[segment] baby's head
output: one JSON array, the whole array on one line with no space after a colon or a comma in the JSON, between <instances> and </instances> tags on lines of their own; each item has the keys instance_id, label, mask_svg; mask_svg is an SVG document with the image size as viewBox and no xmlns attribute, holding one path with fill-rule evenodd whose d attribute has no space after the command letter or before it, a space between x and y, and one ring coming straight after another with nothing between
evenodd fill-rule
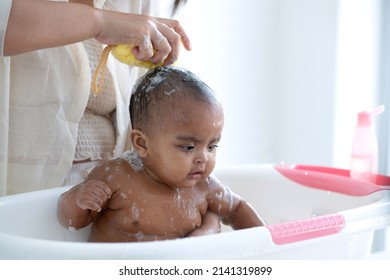
<instances>
[{"instance_id":1,"label":"baby's head","mask_svg":"<svg viewBox=\"0 0 390 280\"><path fill-rule=\"evenodd\" d=\"M208 107L212 110L222 110L221 106L212 90L201 80L193 73L185 69L172 66L166 66L153 69L148 71L144 76L139 79L134 87L130 104L130 114L132 127L141 130L146 133L152 133L154 129L161 128L161 124L167 121L165 117L175 112L176 118L180 118L175 111L180 103L181 107L188 106L188 110L197 111L199 105Z\"/></svg>"},{"instance_id":2,"label":"baby's head","mask_svg":"<svg viewBox=\"0 0 390 280\"><path fill-rule=\"evenodd\" d=\"M212 90L194 74L187 70L172 66L167 66L151 70L138 81L133 91L130 104L130 113L132 125L132 142L133 146L143 160L144 166L154 170L156 178L171 185L179 187L192 185L184 180L190 174L192 184L198 179L209 175L214 167L215 163L216 148L221 136L224 120L222 107Z\"/></svg>"}]
</instances>

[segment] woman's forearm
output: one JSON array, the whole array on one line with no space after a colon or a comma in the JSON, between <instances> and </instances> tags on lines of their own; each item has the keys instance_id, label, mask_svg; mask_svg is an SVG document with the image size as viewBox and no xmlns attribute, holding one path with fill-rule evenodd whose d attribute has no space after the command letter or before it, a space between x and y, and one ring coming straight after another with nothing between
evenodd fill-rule
<instances>
[{"instance_id":1,"label":"woman's forearm","mask_svg":"<svg viewBox=\"0 0 390 280\"><path fill-rule=\"evenodd\" d=\"M64 2L37 0L13 0L7 27L3 51L3 56L9 56L40 49L60 46L95 38L103 44L132 44L137 51L133 54L140 60L149 60L156 65L162 62L166 65L174 63L179 55L181 43L190 51L191 46L188 36L178 21L170 19L155 18L145 15L117 12L95 8L82 4Z\"/></svg>"},{"instance_id":2,"label":"woman's forearm","mask_svg":"<svg viewBox=\"0 0 390 280\"><path fill-rule=\"evenodd\" d=\"M93 8L85 5L61 2L34 0L13 0L8 22L4 45L4 55L8 56L39 49L59 46L73 43L98 36L101 29L101 25L99 21L99 10Z\"/></svg>"}]
</instances>

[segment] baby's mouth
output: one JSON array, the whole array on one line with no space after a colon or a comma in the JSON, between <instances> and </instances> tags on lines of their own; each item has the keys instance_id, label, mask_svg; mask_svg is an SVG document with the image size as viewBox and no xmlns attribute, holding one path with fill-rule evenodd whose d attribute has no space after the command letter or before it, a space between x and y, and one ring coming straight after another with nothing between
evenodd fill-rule
<instances>
[{"instance_id":1,"label":"baby's mouth","mask_svg":"<svg viewBox=\"0 0 390 280\"><path fill-rule=\"evenodd\" d=\"M188 177L191 179L196 179L200 178L203 174L203 171L194 171L196 172L192 172L188 174Z\"/></svg>"}]
</instances>

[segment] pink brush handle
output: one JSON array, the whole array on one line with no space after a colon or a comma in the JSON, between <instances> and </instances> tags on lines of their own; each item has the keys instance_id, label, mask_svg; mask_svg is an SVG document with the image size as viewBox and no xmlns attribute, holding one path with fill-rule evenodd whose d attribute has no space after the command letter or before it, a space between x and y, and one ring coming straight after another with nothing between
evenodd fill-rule
<instances>
[{"instance_id":1,"label":"pink brush handle","mask_svg":"<svg viewBox=\"0 0 390 280\"><path fill-rule=\"evenodd\" d=\"M318 166L287 164L280 164L274 166L276 170L286 177L295 182L304 186L308 186L314 188L344 194L355 196L361 196L370 194L377 191L390 189L390 177L378 174L376 184L368 183L363 181L351 179L349 170Z\"/></svg>"},{"instance_id":2,"label":"pink brush handle","mask_svg":"<svg viewBox=\"0 0 390 280\"><path fill-rule=\"evenodd\" d=\"M280 224L266 226L270 232L274 243L278 245L286 244L324 236L338 233L343 229L345 222L343 216L339 214L333 214L313 218L298 220L292 222L288 222Z\"/></svg>"}]
</instances>

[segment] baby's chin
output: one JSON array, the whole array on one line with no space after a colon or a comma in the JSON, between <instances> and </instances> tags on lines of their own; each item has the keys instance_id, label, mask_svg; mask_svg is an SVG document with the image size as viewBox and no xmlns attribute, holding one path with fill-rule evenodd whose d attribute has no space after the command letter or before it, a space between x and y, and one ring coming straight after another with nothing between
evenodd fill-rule
<instances>
[{"instance_id":1,"label":"baby's chin","mask_svg":"<svg viewBox=\"0 0 390 280\"><path fill-rule=\"evenodd\" d=\"M190 179L186 178L186 179L180 182L180 183L175 184L171 185L176 189L188 189L192 188L196 186L200 183L205 181L205 179L204 178Z\"/></svg>"}]
</instances>

